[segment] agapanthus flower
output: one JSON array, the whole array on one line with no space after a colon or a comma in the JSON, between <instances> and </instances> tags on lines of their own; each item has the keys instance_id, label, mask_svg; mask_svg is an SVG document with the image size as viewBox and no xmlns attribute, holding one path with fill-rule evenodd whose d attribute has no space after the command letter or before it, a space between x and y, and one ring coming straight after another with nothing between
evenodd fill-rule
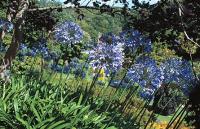
<instances>
[{"instance_id":1,"label":"agapanthus flower","mask_svg":"<svg viewBox=\"0 0 200 129\"><path fill-rule=\"evenodd\" d=\"M68 74L70 71L70 67L68 65L62 66L63 65L52 63L54 64L50 64L49 66L51 70L61 73Z\"/></svg>"},{"instance_id":2,"label":"agapanthus flower","mask_svg":"<svg viewBox=\"0 0 200 129\"><path fill-rule=\"evenodd\" d=\"M157 67L156 62L156 61L149 57L145 56L140 56L142 57L137 58L134 65L128 70L127 75L125 78L130 82L134 84L135 83L137 83L141 88L142 89L141 92L147 92L145 93L141 93L142 96L140 97L144 97L146 93L147 94L152 97L153 94L160 86L164 77L162 74L161 70Z\"/></svg>"},{"instance_id":3,"label":"agapanthus flower","mask_svg":"<svg viewBox=\"0 0 200 129\"><path fill-rule=\"evenodd\" d=\"M144 52L148 53L152 51L152 47L151 40L143 36L139 31L135 30L129 30L121 32L120 36L124 43L127 51L129 51L134 54L140 49L140 51L141 49L143 53Z\"/></svg>"},{"instance_id":4,"label":"agapanthus flower","mask_svg":"<svg viewBox=\"0 0 200 129\"><path fill-rule=\"evenodd\" d=\"M44 46L46 45L39 45L36 47L37 46L32 47L32 48L28 46L25 44L21 43L19 47L19 51L18 54L20 57L25 56L31 56L33 57L37 55L41 55L45 60L47 60L51 59L51 56L49 51L47 47Z\"/></svg>"},{"instance_id":5,"label":"agapanthus flower","mask_svg":"<svg viewBox=\"0 0 200 129\"><path fill-rule=\"evenodd\" d=\"M28 50L28 46L24 44L21 43L19 46L18 50L19 49L18 55L20 56L20 57L28 55L27 54Z\"/></svg>"},{"instance_id":6,"label":"agapanthus flower","mask_svg":"<svg viewBox=\"0 0 200 129\"><path fill-rule=\"evenodd\" d=\"M172 83L178 85L182 90L185 95L189 95L188 94L190 91L195 82L195 77L192 68L191 64L188 61L176 58L172 58L165 61L165 62L160 65L160 70L161 68L163 75L164 73L164 78L163 83L167 84Z\"/></svg>"},{"instance_id":7,"label":"agapanthus flower","mask_svg":"<svg viewBox=\"0 0 200 129\"><path fill-rule=\"evenodd\" d=\"M75 76L77 78L78 77L85 78L86 76L86 70L88 70L88 66L87 62L79 62L81 61L77 58L73 58L69 65L68 66L70 67L71 71Z\"/></svg>"},{"instance_id":8,"label":"agapanthus flower","mask_svg":"<svg viewBox=\"0 0 200 129\"><path fill-rule=\"evenodd\" d=\"M57 72L61 72L65 74L71 73L72 74L77 78L78 77L82 78L82 79L86 77L86 72L88 69L88 67L87 62L79 62L81 61L77 58L73 58L71 62L70 63L63 66L62 66L58 64L52 64L50 67L51 69Z\"/></svg>"},{"instance_id":9,"label":"agapanthus flower","mask_svg":"<svg viewBox=\"0 0 200 129\"><path fill-rule=\"evenodd\" d=\"M0 29L4 24L4 20L0 19Z\"/></svg>"},{"instance_id":10,"label":"agapanthus flower","mask_svg":"<svg viewBox=\"0 0 200 129\"><path fill-rule=\"evenodd\" d=\"M69 21L64 21L64 22L56 26L55 31L54 29L55 36L54 36L57 42L72 44L80 42L83 37L83 31L80 26L73 22Z\"/></svg>"},{"instance_id":11,"label":"agapanthus flower","mask_svg":"<svg viewBox=\"0 0 200 129\"><path fill-rule=\"evenodd\" d=\"M24 56L27 56L29 50L30 50L27 45L21 43L19 46L18 50L19 48L19 50L18 54L17 54L20 61L23 61L24 60Z\"/></svg>"},{"instance_id":12,"label":"agapanthus flower","mask_svg":"<svg viewBox=\"0 0 200 129\"><path fill-rule=\"evenodd\" d=\"M21 56L32 56L32 57L37 55L38 54L42 54L43 55L48 54L47 50L48 49L43 47L41 48L36 47L38 48L35 47L32 47L32 48L28 46L25 44L21 43L19 47L19 50L18 55Z\"/></svg>"},{"instance_id":13,"label":"agapanthus flower","mask_svg":"<svg viewBox=\"0 0 200 129\"><path fill-rule=\"evenodd\" d=\"M99 41L104 43L111 44L118 44L116 43L120 42L121 38L120 40L120 37L119 37L114 34L110 32L108 33L106 33L102 35L99 39Z\"/></svg>"},{"instance_id":14,"label":"agapanthus flower","mask_svg":"<svg viewBox=\"0 0 200 129\"><path fill-rule=\"evenodd\" d=\"M139 93L142 98L146 100L150 100L154 95L155 91L154 89L144 88L143 87L142 91L139 92L141 93Z\"/></svg>"},{"instance_id":15,"label":"agapanthus flower","mask_svg":"<svg viewBox=\"0 0 200 129\"><path fill-rule=\"evenodd\" d=\"M33 49L28 49L28 52L27 50L26 56L30 56L33 57L37 55L37 51Z\"/></svg>"},{"instance_id":16,"label":"agapanthus flower","mask_svg":"<svg viewBox=\"0 0 200 129\"><path fill-rule=\"evenodd\" d=\"M55 53L51 52L47 46L47 40L43 38L39 40L38 45L37 43L34 47L30 48L37 53L37 55L43 56L41 57L45 60L48 60L55 59Z\"/></svg>"},{"instance_id":17,"label":"agapanthus flower","mask_svg":"<svg viewBox=\"0 0 200 129\"><path fill-rule=\"evenodd\" d=\"M8 32L10 32L13 28L13 24L11 22L0 19L0 30L3 29L7 31Z\"/></svg>"},{"instance_id":18,"label":"agapanthus flower","mask_svg":"<svg viewBox=\"0 0 200 129\"><path fill-rule=\"evenodd\" d=\"M57 51L52 51L47 47L47 43L46 39L40 39L40 40L37 45L36 43L34 46L30 47L28 45L21 43L19 47L19 49L18 56L23 59L22 57L25 56L29 56L33 57L39 55L37 56L41 56L44 60L50 61L48 60L55 60L59 58L60 57L60 53L56 52Z\"/></svg>"},{"instance_id":19,"label":"agapanthus flower","mask_svg":"<svg viewBox=\"0 0 200 129\"><path fill-rule=\"evenodd\" d=\"M26 45L22 43L19 45L19 50L24 50L28 48L27 45Z\"/></svg>"},{"instance_id":20,"label":"agapanthus flower","mask_svg":"<svg viewBox=\"0 0 200 129\"><path fill-rule=\"evenodd\" d=\"M51 69L57 72L62 72L63 71L63 67L60 65L56 64L52 64L50 67Z\"/></svg>"},{"instance_id":21,"label":"agapanthus flower","mask_svg":"<svg viewBox=\"0 0 200 129\"><path fill-rule=\"evenodd\" d=\"M51 59L51 56L50 56L48 48L43 46L43 48L42 46L39 50L41 56L46 60L47 60Z\"/></svg>"},{"instance_id":22,"label":"agapanthus flower","mask_svg":"<svg viewBox=\"0 0 200 129\"><path fill-rule=\"evenodd\" d=\"M7 49L0 41L0 52L4 52L8 50Z\"/></svg>"},{"instance_id":23,"label":"agapanthus flower","mask_svg":"<svg viewBox=\"0 0 200 129\"><path fill-rule=\"evenodd\" d=\"M115 72L121 68L124 60L123 45L122 43L112 44L110 44L102 42L100 44L99 42L95 48L89 52L89 56L90 64L94 67L104 67L110 71L113 72Z\"/></svg>"},{"instance_id":24,"label":"agapanthus flower","mask_svg":"<svg viewBox=\"0 0 200 129\"><path fill-rule=\"evenodd\" d=\"M50 56L52 60L55 60L59 58L60 54L60 53L54 51L50 51L49 53L49 57Z\"/></svg>"}]
</instances>

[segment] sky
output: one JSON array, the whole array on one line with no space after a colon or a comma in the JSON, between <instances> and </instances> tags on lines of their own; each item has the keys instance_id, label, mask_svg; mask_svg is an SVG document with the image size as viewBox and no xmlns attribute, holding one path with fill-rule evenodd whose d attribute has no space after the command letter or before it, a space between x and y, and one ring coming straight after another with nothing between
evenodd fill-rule
<instances>
[{"instance_id":1,"label":"sky","mask_svg":"<svg viewBox=\"0 0 200 129\"><path fill-rule=\"evenodd\" d=\"M88 1L89 0L81 0L81 3L84 3L82 5L86 4ZM160 0L151 0L150 3L153 4L157 2L158 1ZM109 1L110 5L111 3L111 6L114 0ZM67 1L65 0L56 0L62 2ZM92 6L92 2L96 1L97 0L92 0L91 4ZM141 1L149 1L147 0L138 0ZM128 1L129 1L130 0L128 0ZM120 4L119 3L119 5L120 5Z\"/></svg>"}]
</instances>

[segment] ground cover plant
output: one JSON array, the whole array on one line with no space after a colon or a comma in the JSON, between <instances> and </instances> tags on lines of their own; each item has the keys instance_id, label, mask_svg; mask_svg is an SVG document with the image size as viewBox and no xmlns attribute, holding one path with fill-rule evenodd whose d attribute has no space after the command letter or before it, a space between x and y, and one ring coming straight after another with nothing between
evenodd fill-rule
<instances>
[{"instance_id":1,"label":"ground cover plant","mask_svg":"<svg viewBox=\"0 0 200 129\"><path fill-rule=\"evenodd\" d=\"M198 53L198 35L192 40L188 35L185 28L181 33L179 29L175 35L176 27L169 28L166 26L163 32L148 30L152 27L142 29L138 21L144 21L142 12L137 7L151 11L151 7L174 6L178 5L179 12L179 16L182 17L181 7L187 2L179 3L161 1L162 4L158 3L152 6L147 3L141 3L134 1L134 9L130 11L126 0L122 2L125 7L114 7L96 2L93 3L94 8L86 5L82 6L76 1L66 1L65 4L70 3L75 5L75 9L67 11L75 11L76 18L70 18L70 15L63 16L62 10L68 8L58 2L32 1L27 0L9 1L5 1L1 2L0 37L0 55L1 59L0 74L0 128L9 128L35 129L43 128L58 129L67 128L74 129L79 128L122 129L137 129L142 128L147 129L176 128L174 129L191 128L199 128L198 120L199 101L194 98L198 96L199 74L199 65L197 53ZM94 21L99 23L87 27L88 20L83 21L87 14L83 14L89 12L93 14L98 13L98 9L102 13L107 13L98 18L108 20ZM109 15L113 16L118 15L115 19L123 19L120 23L116 22L118 27L115 31L106 28L107 22L115 27L113 19L108 21ZM151 22L144 25L145 26L151 24L152 17L146 17ZM183 51L184 55L177 54L178 51ZM106 26L100 28L96 27L102 24ZM172 36L170 40L166 41L170 34ZM3 16L7 14L7 19ZM179 22L183 24L183 19ZM168 41L173 41L173 45ZM193 36L195 33L189 33ZM187 57L189 52L190 58ZM155 15L155 11L151 16ZM164 29L162 25L160 29ZM139 26L135 25L137 22Z\"/></svg>"}]
</instances>

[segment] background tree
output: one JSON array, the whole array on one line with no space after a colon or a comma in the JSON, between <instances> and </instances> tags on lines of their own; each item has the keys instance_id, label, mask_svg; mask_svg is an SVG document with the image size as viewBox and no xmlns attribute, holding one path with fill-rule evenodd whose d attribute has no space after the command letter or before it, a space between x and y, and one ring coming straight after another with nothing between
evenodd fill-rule
<instances>
[{"instance_id":1,"label":"background tree","mask_svg":"<svg viewBox=\"0 0 200 129\"><path fill-rule=\"evenodd\" d=\"M131 15L129 17L129 21L127 25L128 27L132 27L139 30L144 33L147 33L152 40L155 41L162 41L166 42L169 46L170 49L175 50L176 54L188 60L191 60L191 56L193 60L199 60L200 58L200 49L199 36L200 38L199 32L198 34L200 24L199 23L199 9L200 1L196 0L177 0L173 1L167 0L160 0L157 4L153 5L139 3L138 0L134 0L135 5L134 7L138 12L139 16L135 17ZM183 32L184 36L184 40L192 43L193 45L198 46L195 53L190 53L185 50L180 46L185 42L180 42L178 38Z\"/></svg>"}]
</instances>

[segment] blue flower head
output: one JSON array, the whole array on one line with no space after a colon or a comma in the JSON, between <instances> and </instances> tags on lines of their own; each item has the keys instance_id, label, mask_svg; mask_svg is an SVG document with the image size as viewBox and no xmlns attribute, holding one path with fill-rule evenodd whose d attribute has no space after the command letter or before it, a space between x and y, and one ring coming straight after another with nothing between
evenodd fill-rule
<instances>
[{"instance_id":1,"label":"blue flower head","mask_svg":"<svg viewBox=\"0 0 200 129\"><path fill-rule=\"evenodd\" d=\"M119 42L115 44L112 44L104 42L99 42L95 48L89 52L89 58L90 64L94 67L105 67L105 69L107 69L111 72L115 72L122 67L123 61L124 61L123 44Z\"/></svg>"},{"instance_id":2,"label":"blue flower head","mask_svg":"<svg viewBox=\"0 0 200 129\"><path fill-rule=\"evenodd\" d=\"M21 45L20 43L18 50L19 48L18 56L22 57L23 56L27 56L28 50L29 52L28 46L26 46L26 45L21 43Z\"/></svg>"},{"instance_id":3,"label":"blue flower head","mask_svg":"<svg viewBox=\"0 0 200 129\"><path fill-rule=\"evenodd\" d=\"M54 64L52 64L51 67L51 69L58 72L62 72L63 69L62 66Z\"/></svg>"},{"instance_id":4,"label":"blue flower head","mask_svg":"<svg viewBox=\"0 0 200 129\"><path fill-rule=\"evenodd\" d=\"M7 50L7 48L5 46L1 44L1 41L0 43L0 52L6 52Z\"/></svg>"},{"instance_id":5,"label":"blue flower head","mask_svg":"<svg viewBox=\"0 0 200 129\"><path fill-rule=\"evenodd\" d=\"M125 44L126 49L130 49L128 50L132 52L130 53L136 53L141 47L142 49L142 51L146 53L150 53L152 50L152 44L150 39L148 39L142 35L139 31L135 30L126 30L128 31L124 31L120 33L120 36L123 41Z\"/></svg>"},{"instance_id":6,"label":"blue flower head","mask_svg":"<svg viewBox=\"0 0 200 129\"><path fill-rule=\"evenodd\" d=\"M116 43L120 42L120 37L117 36L110 32L108 33L106 33L102 35L99 39L101 42L109 44L118 44Z\"/></svg>"},{"instance_id":7,"label":"blue flower head","mask_svg":"<svg viewBox=\"0 0 200 129\"><path fill-rule=\"evenodd\" d=\"M191 64L188 61L176 58L170 58L160 65L160 68L163 74L164 74L164 78L163 83L167 83L165 84L172 83L177 84L182 90L185 95L188 95L192 87L196 81L195 82L195 77L193 72Z\"/></svg>"},{"instance_id":8,"label":"blue flower head","mask_svg":"<svg viewBox=\"0 0 200 129\"><path fill-rule=\"evenodd\" d=\"M151 100L153 97L155 91L153 89L143 88L141 92L140 90L140 93L139 93L142 98L146 100Z\"/></svg>"},{"instance_id":9,"label":"blue flower head","mask_svg":"<svg viewBox=\"0 0 200 129\"><path fill-rule=\"evenodd\" d=\"M81 61L77 58L73 58L71 62L66 66L64 67L64 71L68 71L69 73L69 71L74 74L76 78L78 77L82 78L82 79L86 77L86 71L88 70L88 66L87 62L79 62Z\"/></svg>"},{"instance_id":10,"label":"blue flower head","mask_svg":"<svg viewBox=\"0 0 200 129\"><path fill-rule=\"evenodd\" d=\"M19 50L26 50L28 48L25 44L21 43L19 46Z\"/></svg>"},{"instance_id":11,"label":"blue flower head","mask_svg":"<svg viewBox=\"0 0 200 129\"><path fill-rule=\"evenodd\" d=\"M160 86L164 77L163 76L161 70L157 67L156 63L157 62L149 57L145 56L141 56L137 58L134 65L129 69L127 73L126 80L128 80L132 82L132 83L136 83L142 88L141 92L145 91L149 91L147 92L149 97L149 95L154 95L153 94L153 92L155 92ZM142 96L141 97L147 96L146 93L141 93ZM151 94L149 92L150 90L151 92Z\"/></svg>"},{"instance_id":12,"label":"blue flower head","mask_svg":"<svg viewBox=\"0 0 200 129\"><path fill-rule=\"evenodd\" d=\"M72 44L74 44L80 42L83 37L83 31L80 27L80 26L73 22L69 21L64 21L64 22L56 26L56 27L54 31L55 35L54 36L57 42Z\"/></svg>"},{"instance_id":13,"label":"blue flower head","mask_svg":"<svg viewBox=\"0 0 200 129\"><path fill-rule=\"evenodd\" d=\"M19 51L18 55L21 56L32 56L32 57L37 55L41 55L45 60L49 60L51 59L51 55L48 49L49 48L47 48L45 43L41 44L40 42L40 44L36 46L31 48L32 47L29 47L26 45L22 43L21 43L19 47Z\"/></svg>"},{"instance_id":14,"label":"blue flower head","mask_svg":"<svg viewBox=\"0 0 200 129\"><path fill-rule=\"evenodd\" d=\"M8 32L12 31L13 27L13 24L11 22L0 19L0 30L3 28Z\"/></svg>"},{"instance_id":15,"label":"blue flower head","mask_svg":"<svg viewBox=\"0 0 200 129\"><path fill-rule=\"evenodd\" d=\"M52 59L54 60L59 58L59 53L52 51L51 52L50 50L49 55L51 58Z\"/></svg>"}]
</instances>

